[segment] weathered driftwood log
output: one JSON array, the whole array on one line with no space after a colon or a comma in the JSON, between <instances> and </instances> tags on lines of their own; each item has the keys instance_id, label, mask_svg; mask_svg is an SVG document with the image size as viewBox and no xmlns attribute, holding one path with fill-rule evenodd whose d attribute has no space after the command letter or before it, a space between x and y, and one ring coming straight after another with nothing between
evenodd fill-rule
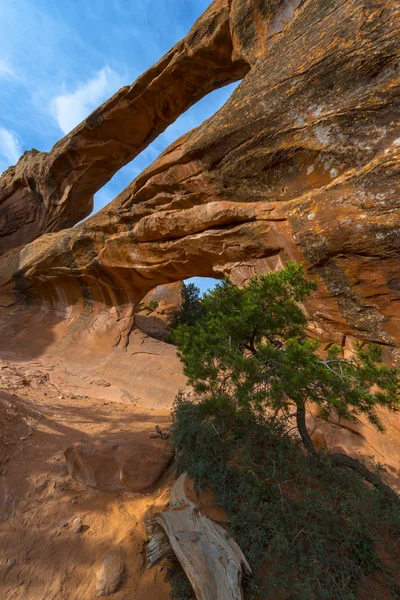
<instances>
[{"instance_id":1,"label":"weathered driftwood log","mask_svg":"<svg viewBox=\"0 0 400 600\"><path fill-rule=\"evenodd\" d=\"M195 504L188 499L184 489L187 473L180 476L171 490L170 510L152 515L146 523L146 530L150 539L148 546L147 559L149 566L153 566L165 558L175 558L179 561L191 584L198 600L243 600L241 584L243 572L250 574L252 570L238 545L232 537L227 538L225 530L207 517L201 514Z\"/></svg>"}]
</instances>

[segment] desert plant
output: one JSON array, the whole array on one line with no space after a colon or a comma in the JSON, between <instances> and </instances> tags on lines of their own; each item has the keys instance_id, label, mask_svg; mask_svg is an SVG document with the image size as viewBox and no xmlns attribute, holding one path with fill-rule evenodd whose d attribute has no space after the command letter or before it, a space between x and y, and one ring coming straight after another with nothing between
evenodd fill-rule
<instances>
[{"instance_id":1,"label":"desert plant","mask_svg":"<svg viewBox=\"0 0 400 600\"><path fill-rule=\"evenodd\" d=\"M226 509L229 533L235 537L251 566L254 575L245 585L245 598L295 600L355 600L361 597L376 600L380 598L400 598L398 571L400 567L400 553L397 547L400 534L400 512L396 504L389 501L375 488L354 477L352 471L337 469L328 461L317 461L302 451L300 440L289 433L284 422L270 417L260 417L248 412L232 412L232 407L180 394L177 398L173 414L172 438L176 449L176 465L178 473L185 471L194 479L195 489L210 486L216 504Z\"/></svg>"},{"instance_id":2,"label":"desert plant","mask_svg":"<svg viewBox=\"0 0 400 600\"><path fill-rule=\"evenodd\" d=\"M174 565L168 569L167 573L167 577L170 583L171 587L170 597L175 600L191 600L195 598L195 593L194 595L193 589L185 573L179 565Z\"/></svg>"},{"instance_id":3,"label":"desert plant","mask_svg":"<svg viewBox=\"0 0 400 600\"><path fill-rule=\"evenodd\" d=\"M150 313L154 311L158 308L159 304L159 302L153 299L149 301L146 308Z\"/></svg>"},{"instance_id":4,"label":"desert plant","mask_svg":"<svg viewBox=\"0 0 400 600\"><path fill-rule=\"evenodd\" d=\"M305 450L315 459L321 458L314 446L306 427L306 410L312 404L318 407L320 417L327 421L338 422L342 420L355 421L364 416L374 427L384 430L376 408L382 407L397 411L399 407L398 371L382 362L380 348L373 345L359 347L356 355L353 359L344 358L338 346L332 346L325 357L321 354L319 341L308 339L305 332L308 320L300 305L315 288L315 284L306 279L303 267L292 262L279 272L253 277L246 287L239 289L227 282L221 284L203 298L201 311L192 322L182 322L175 328L174 336L185 371L195 392L204 397L204 401L242 416L250 415L262 420L266 410L274 414L276 419L294 418ZM362 464L346 455L337 453L328 457L333 465L351 468L394 500L398 499L396 494Z\"/></svg>"},{"instance_id":5,"label":"desert plant","mask_svg":"<svg viewBox=\"0 0 400 600\"><path fill-rule=\"evenodd\" d=\"M181 300L176 311L174 313L172 322L170 328L170 335L168 341L171 343L175 343L175 330L181 325L193 325L200 317L203 311L202 306L202 302L200 298L200 289L192 283L187 284L183 281Z\"/></svg>"}]
</instances>

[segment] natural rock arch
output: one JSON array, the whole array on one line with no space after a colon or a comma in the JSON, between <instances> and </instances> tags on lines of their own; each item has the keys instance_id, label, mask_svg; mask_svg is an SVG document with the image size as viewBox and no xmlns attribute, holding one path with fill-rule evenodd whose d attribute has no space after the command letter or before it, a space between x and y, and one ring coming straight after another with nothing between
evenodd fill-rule
<instances>
[{"instance_id":1,"label":"natural rock arch","mask_svg":"<svg viewBox=\"0 0 400 600\"><path fill-rule=\"evenodd\" d=\"M262 13L257 2L228 2L216 0L198 21L186 38L129 88L124 88L59 143L49 155L23 159L3 176L3 214L15 199L19 210L29 215L30 198L40 196L49 224L31 218L40 232L58 229L83 215L76 208L76 198L83 207L96 189L189 105L213 88L248 74L225 106L202 126L179 139L105 209L81 225L38 240L4 257L1 267L1 291L9 297L14 292L58 306L124 306L124 310L155 285L194 275L230 275L237 279L292 258L304 260L321 285L311 309L320 330L342 338L348 335L395 346L400 336L398 271L399 265L398 155L400 150L396 103L399 9L396 4L353 0L271 2L271 10ZM29 241L24 224L15 223L2 233L6 244ZM282 29L283 17L291 21ZM71 214L64 223L65 211Z\"/></svg>"},{"instance_id":2,"label":"natural rock arch","mask_svg":"<svg viewBox=\"0 0 400 600\"><path fill-rule=\"evenodd\" d=\"M133 342L134 307L152 287L194 276L229 277L240 285L253 273L278 268L289 259L302 260L320 287L307 306L316 333L328 344L335 341L351 348L354 339L379 342L390 351L392 360L399 361L400 319L400 292L399 51L400 9L396 0L292 0L264 3L253 0L215 0L194 26L189 35L130 87L121 90L46 154L26 154L1 180L0 200L3 255L0 261L0 296L3 330L11 338L41 342L41 353L50 346L66 358L90 362L94 348L101 353L103 364L122 370L121 350L136 356L144 353ZM199 127L176 141L107 207L76 227L65 230L90 211L92 196L117 170L137 154L183 111L214 88L244 78L224 107ZM136 368L144 381L148 374L141 363Z\"/></svg>"}]
</instances>

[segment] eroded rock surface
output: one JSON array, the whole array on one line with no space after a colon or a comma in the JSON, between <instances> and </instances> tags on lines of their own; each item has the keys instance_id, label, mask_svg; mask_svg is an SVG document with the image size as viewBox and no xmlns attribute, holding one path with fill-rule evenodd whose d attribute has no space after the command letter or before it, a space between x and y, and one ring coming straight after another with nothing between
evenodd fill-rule
<instances>
[{"instance_id":1,"label":"eroded rock surface","mask_svg":"<svg viewBox=\"0 0 400 600\"><path fill-rule=\"evenodd\" d=\"M15 167L9 167L0 180L0 253L25 244L45 233L58 231L72 226L90 213L93 207L93 196L116 172L144 149L184 111L211 91L243 77L249 68L241 48L251 34L243 28L240 39L232 39L230 23L230 0L216 0L199 19L189 34L156 64L131 85L122 88L69 134L56 144L48 154L34 150L24 154ZM253 8L249 6L239 10L245 14Z\"/></svg>"},{"instance_id":2,"label":"eroded rock surface","mask_svg":"<svg viewBox=\"0 0 400 600\"><path fill-rule=\"evenodd\" d=\"M97 311L114 308L124 344L131 328L132 309L152 287L194 275L228 276L240 283L254 272L275 268L291 258L304 260L321 287L309 307L322 334L327 331L336 339L353 336L395 346L400 336L399 306L399 102L399 8L396 2L353 0L305 1L288 13L289 24L273 35L278 23L269 10L262 14L257 1L241 3L214 2L183 41L128 90L124 89L57 145L57 152L73 146L72 176L82 203L81 186L92 191L104 182L99 165L90 174L79 161L80 153L93 163L96 152L89 136L96 136L103 147L109 138L118 150L103 157L111 173L121 166L134 137L130 128L144 127L142 115L163 105L174 106L169 122L211 88L249 73L231 98L216 115L172 145L112 203L80 226L44 237L4 257L1 266L3 304L25 298L40 306L59 310ZM136 113L121 95L132 94L135 87L147 95L152 90L151 100ZM175 87L172 102L171 78L163 88L167 72L176 79L178 66L188 90ZM146 139L158 135L160 124L147 121ZM58 185L67 186L68 175L57 173ZM24 177L39 184L26 166ZM157 94L153 88L153 74L157 73ZM72 200L65 199L64 206L74 209ZM113 115L113 127L107 122L108 111ZM117 141L112 134L115 125L120 133ZM271 3L278 14L282 5ZM191 68L189 81L182 75Z\"/></svg>"},{"instance_id":3,"label":"eroded rock surface","mask_svg":"<svg viewBox=\"0 0 400 600\"><path fill-rule=\"evenodd\" d=\"M313 319L312 330L328 345L335 341L351 351L356 340L379 342L392 360L399 363L400 317L400 76L400 7L396 0L290 0L283 2L252 0L215 0L194 26L189 35L132 86L123 89L56 145L49 155L28 155L2 177L3 249L13 248L0 261L0 292L1 318L11 336L10 345L35 338L35 352L48 350L78 364L97 360L96 376L115 367L139 340L134 317L136 307L152 288L193 276L228 277L240 286L253 274L279 268L290 259L305 261L309 276L317 280L318 290L304 308ZM224 107L202 125L176 141L108 206L79 226L36 238L40 234L60 230L88 212L93 193L191 104L215 88L239 78L244 79ZM132 373L153 372L145 350L135 348ZM173 387L172 367L167 367L156 383ZM124 359L118 377L125 378L127 364ZM34 202L39 216L31 218ZM30 215L29 225L18 214Z\"/></svg>"},{"instance_id":4,"label":"eroded rock surface","mask_svg":"<svg viewBox=\"0 0 400 600\"><path fill-rule=\"evenodd\" d=\"M172 460L173 452L171 445L161 438L149 437L150 433L146 431L134 434L131 440L120 443L116 443L104 441L92 442L76 442L65 451L65 457L69 473L75 479L83 484L102 491L116 491L122 489L133 492L145 492L158 481Z\"/></svg>"},{"instance_id":5,"label":"eroded rock surface","mask_svg":"<svg viewBox=\"0 0 400 600\"><path fill-rule=\"evenodd\" d=\"M135 320L136 324L141 331L153 338L162 340L168 337L170 331L169 327L172 323L174 317L174 313L179 310L182 303L182 282L176 282L176 283L159 286L150 291L135 309Z\"/></svg>"}]
</instances>

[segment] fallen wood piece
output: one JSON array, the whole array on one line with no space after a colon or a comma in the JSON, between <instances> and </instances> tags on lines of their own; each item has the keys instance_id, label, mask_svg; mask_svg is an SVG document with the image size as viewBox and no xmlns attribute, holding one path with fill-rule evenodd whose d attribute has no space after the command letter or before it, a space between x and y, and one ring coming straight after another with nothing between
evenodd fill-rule
<instances>
[{"instance_id":1,"label":"fallen wood piece","mask_svg":"<svg viewBox=\"0 0 400 600\"><path fill-rule=\"evenodd\" d=\"M152 514L145 524L149 539L147 561L150 568L165 558L175 558L179 561L191 584L198 600L243 600L241 584L243 572L251 575L251 569L239 546L232 537L228 538L224 529L207 517L201 514L197 506L187 498L184 488L187 474L185 473L180 476L171 490L170 508L167 512Z\"/></svg>"}]
</instances>

